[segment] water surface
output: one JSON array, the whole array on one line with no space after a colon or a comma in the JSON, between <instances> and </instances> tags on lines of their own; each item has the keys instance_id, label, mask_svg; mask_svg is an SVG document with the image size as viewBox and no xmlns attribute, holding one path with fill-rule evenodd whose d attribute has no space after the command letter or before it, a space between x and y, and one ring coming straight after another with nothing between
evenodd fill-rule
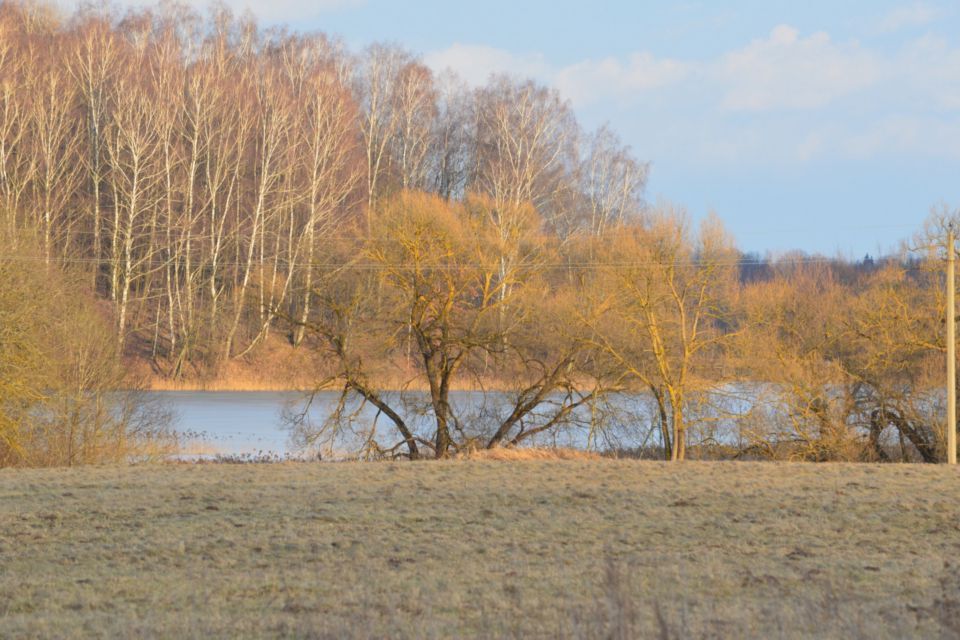
<instances>
[{"instance_id":1,"label":"water surface","mask_svg":"<svg viewBox=\"0 0 960 640\"><path fill-rule=\"evenodd\" d=\"M238 391L217 392L193 391L150 392L174 411L175 427L180 434L183 447L188 454L237 456L244 455L283 455L296 453L289 440L289 433L284 427L282 418L284 408L302 403L305 395L297 392L260 392Z\"/></svg>"},{"instance_id":2,"label":"water surface","mask_svg":"<svg viewBox=\"0 0 960 640\"><path fill-rule=\"evenodd\" d=\"M302 392L192 391L158 392L150 393L173 411L184 454L189 457L237 456L315 457L315 452L304 448L291 435L289 416L292 412L303 412L308 396ZM651 407L644 396L628 395L615 398L593 414L585 407L573 413L574 424L559 430L552 430L529 442L533 444L581 447L630 446L649 444ZM451 393L451 403L462 425L488 433L505 418L512 406L512 398L505 393L460 391ZM349 427L338 436L337 447L341 452L356 451L365 434L374 433L381 444L390 445L400 441L392 424L371 405L363 405L355 397L353 406L348 405L346 413L351 415ZM427 393L405 393L402 399L395 393L385 395L416 433L429 437L434 427ZM311 403L307 418L315 425L322 424L337 407L339 393L331 391L317 394ZM534 428L553 413L555 406L548 402L526 419L526 428ZM595 431L602 415L605 427L601 437Z\"/></svg>"}]
</instances>

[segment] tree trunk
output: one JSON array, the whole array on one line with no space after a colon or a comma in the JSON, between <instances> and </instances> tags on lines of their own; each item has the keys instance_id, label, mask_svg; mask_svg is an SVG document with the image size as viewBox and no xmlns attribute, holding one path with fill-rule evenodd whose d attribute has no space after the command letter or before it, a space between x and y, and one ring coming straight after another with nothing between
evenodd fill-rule
<instances>
[{"instance_id":1,"label":"tree trunk","mask_svg":"<svg viewBox=\"0 0 960 640\"><path fill-rule=\"evenodd\" d=\"M682 398L678 398L675 394L671 394L671 401L674 442L671 461L684 461L686 453L686 425L684 422Z\"/></svg>"},{"instance_id":2,"label":"tree trunk","mask_svg":"<svg viewBox=\"0 0 960 640\"><path fill-rule=\"evenodd\" d=\"M673 459L673 448L672 444L674 441L670 428L670 424L663 390L660 388L651 388L658 405L659 423L664 450L664 459L669 461Z\"/></svg>"}]
</instances>

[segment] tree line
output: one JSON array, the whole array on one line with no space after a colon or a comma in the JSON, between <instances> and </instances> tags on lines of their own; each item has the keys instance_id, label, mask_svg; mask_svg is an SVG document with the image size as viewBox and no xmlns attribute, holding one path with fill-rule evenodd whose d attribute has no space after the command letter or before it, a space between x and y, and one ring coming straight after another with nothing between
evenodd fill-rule
<instances>
[{"instance_id":1,"label":"tree line","mask_svg":"<svg viewBox=\"0 0 960 640\"><path fill-rule=\"evenodd\" d=\"M530 202L546 215L552 232L565 235L585 226L595 230L637 214L647 170L608 129L582 136L569 107L553 90L502 76L474 91L452 76L437 77L411 54L396 46L376 45L355 56L329 37L259 29L254 22L214 7L207 18L174 4L116 16L97 11L61 18L42 4L4 2L0 24L0 137L0 189L8 226L30 223L38 230L46 262L88 260L93 288L114 303L119 344L142 343L169 376L181 376L187 363L215 364L251 352L273 329L278 307L303 317L311 312L312 265L325 260L328 242L353 223L366 225L379 200L401 190L421 190L456 200L473 191L489 194L503 213L501 233L510 234L509 209Z\"/></svg>"},{"instance_id":2,"label":"tree line","mask_svg":"<svg viewBox=\"0 0 960 640\"><path fill-rule=\"evenodd\" d=\"M342 401L322 425L292 416L303 443L331 447L347 430L365 456L442 457L473 448L522 445L572 430L585 431L589 442L615 446L616 398L641 393L645 403L643 442L667 459L711 455L813 459L939 459L943 456L942 283L935 249L857 264L798 255L769 261L742 255L716 218L694 226L681 208L642 199L649 168L608 127L586 133L556 91L528 81L500 75L473 89L452 74L435 74L411 53L395 45L374 45L354 54L333 37L264 28L219 6L201 14L173 3L122 13L82 9L67 17L45 4L4 0L0 5L0 199L7 277L34 270L51 282L67 279L112 336L113 357L146 359L157 373L174 379L215 370L277 342L321 355L317 388L339 390ZM500 404L487 412L462 406L459 389L495 390ZM358 424L358 407L371 405L389 428ZM951 211L936 211L922 243L929 248ZM19 292L58 290L38 281Z\"/></svg>"}]
</instances>

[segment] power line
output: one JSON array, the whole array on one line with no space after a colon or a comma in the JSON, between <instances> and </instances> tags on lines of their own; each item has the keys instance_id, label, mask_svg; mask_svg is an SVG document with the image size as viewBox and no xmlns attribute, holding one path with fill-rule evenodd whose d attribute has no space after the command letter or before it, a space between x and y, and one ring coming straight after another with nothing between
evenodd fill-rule
<instances>
[{"instance_id":1,"label":"power line","mask_svg":"<svg viewBox=\"0 0 960 640\"><path fill-rule=\"evenodd\" d=\"M754 224L749 231L738 232L732 235L758 235L786 233L790 234L811 232L816 233L822 233L822 229L812 229L808 227L786 228L757 228ZM832 230L857 231L892 229L905 229L922 230L918 224L891 224L889 225L848 225L831 227ZM366 238L359 236L324 236L318 232L318 239L329 241L350 241L365 242ZM539 240L563 240L556 234L541 233L524 235L522 239ZM59 232L59 236L96 236L95 232L87 229ZM101 231L100 234L103 238L113 236L112 232L105 232ZM210 235L198 234L194 238L209 239ZM167 236L165 232L155 234L159 237ZM574 234L570 237L592 237ZM236 219L236 216L230 216L231 219ZM198 214L198 218L203 216Z\"/></svg>"},{"instance_id":2,"label":"power line","mask_svg":"<svg viewBox=\"0 0 960 640\"><path fill-rule=\"evenodd\" d=\"M703 260L599 262L545 262L527 261L516 264L513 268L584 269L624 269L648 267L741 267L758 266L775 267L783 265L831 264L844 263L841 259L817 256L813 257L777 259L770 260L733 258L720 260ZM402 270L419 268L425 270L488 269L499 270L499 260L489 264L475 263L432 264L428 263L389 263L311 262L278 260L277 266L288 268L348 269L355 270ZM122 264L123 259L101 259L89 257L50 257L10 254L0 254L0 260L15 262L109 265ZM238 268L250 266L259 269L264 268L273 269L273 262L269 260L264 262L216 262L217 268ZM135 267L163 267L173 264L175 260L146 260L132 259L131 264ZM202 261L193 268L198 269L214 266L213 261Z\"/></svg>"}]
</instances>

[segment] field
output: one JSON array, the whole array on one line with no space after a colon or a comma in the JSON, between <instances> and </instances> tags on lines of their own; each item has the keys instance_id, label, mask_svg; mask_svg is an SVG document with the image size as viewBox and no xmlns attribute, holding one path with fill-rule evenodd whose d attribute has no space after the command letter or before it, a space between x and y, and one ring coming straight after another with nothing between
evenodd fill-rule
<instances>
[{"instance_id":1,"label":"field","mask_svg":"<svg viewBox=\"0 0 960 640\"><path fill-rule=\"evenodd\" d=\"M960 625L960 473L934 466L725 463L668 464L609 460L467 461L409 463L236 465L170 465L0 472L0 637L38 637L539 637L958 637Z\"/></svg>"}]
</instances>

